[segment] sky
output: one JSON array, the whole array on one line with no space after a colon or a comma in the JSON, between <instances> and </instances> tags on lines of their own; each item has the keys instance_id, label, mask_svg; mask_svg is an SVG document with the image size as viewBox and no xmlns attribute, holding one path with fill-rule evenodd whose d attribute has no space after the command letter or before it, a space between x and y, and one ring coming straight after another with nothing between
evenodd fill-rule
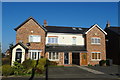
<instances>
[{"instance_id":1,"label":"sky","mask_svg":"<svg viewBox=\"0 0 120 80\"><path fill-rule=\"evenodd\" d=\"M13 42L15 44L16 37L16 33L14 30L14 29L27 19L27 18L31 16L38 21L39 24L43 25L43 21L47 19L48 25L57 26L62 26L79 27L87 27L87 28L95 24L97 24L103 29L104 29L107 21L109 21L112 26L118 26L118 3L116 2L20 2L5 2L3 3L2 4L2 49L4 53L7 48L8 48L9 44Z\"/></svg>"}]
</instances>

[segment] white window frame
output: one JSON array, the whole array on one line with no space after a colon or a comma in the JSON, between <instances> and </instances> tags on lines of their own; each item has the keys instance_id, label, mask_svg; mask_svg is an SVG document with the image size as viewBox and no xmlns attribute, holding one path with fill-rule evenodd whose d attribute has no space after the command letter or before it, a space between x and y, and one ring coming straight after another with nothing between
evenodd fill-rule
<instances>
[{"instance_id":1,"label":"white window frame","mask_svg":"<svg viewBox=\"0 0 120 80\"><path fill-rule=\"evenodd\" d=\"M29 35L29 42L41 42L41 36L39 35ZM36 41L32 38L31 40L31 37L38 37L39 40L36 40Z\"/></svg>"},{"instance_id":2,"label":"white window frame","mask_svg":"<svg viewBox=\"0 0 120 80\"><path fill-rule=\"evenodd\" d=\"M29 50L29 58L33 60L38 60L38 53L39 55L39 60L41 58L41 54L39 54L43 51L41 50ZM36 51L36 57L37 58L33 59L33 53L35 53Z\"/></svg>"},{"instance_id":3,"label":"white window frame","mask_svg":"<svg viewBox=\"0 0 120 80\"><path fill-rule=\"evenodd\" d=\"M49 57L50 53L52 53L51 56L53 56L53 52L48 52L48 59L51 61L59 61L59 52L55 52L55 59L50 58L52 59L50 59ZM58 59L56 59L56 53L58 53Z\"/></svg>"},{"instance_id":4,"label":"white window frame","mask_svg":"<svg viewBox=\"0 0 120 80\"><path fill-rule=\"evenodd\" d=\"M100 61L101 59L101 52L91 52L91 60L94 61ZM100 59L98 59L99 55L97 55L97 59L93 59L92 56L93 53L100 54Z\"/></svg>"},{"instance_id":5,"label":"white window frame","mask_svg":"<svg viewBox=\"0 0 120 80\"><path fill-rule=\"evenodd\" d=\"M72 44L75 45L76 45L76 39L77 41L76 37L73 37L72 40Z\"/></svg>"},{"instance_id":6,"label":"white window frame","mask_svg":"<svg viewBox=\"0 0 120 80\"><path fill-rule=\"evenodd\" d=\"M96 37L92 37L91 40L91 44L101 44L101 38Z\"/></svg>"},{"instance_id":7,"label":"white window frame","mask_svg":"<svg viewBox=\"0 0 120 80\"><path fill-rule=\"evenodd\" d=\"M58 44L58 37L48 37L48 44Z\"/></svg>"}]
</instances>

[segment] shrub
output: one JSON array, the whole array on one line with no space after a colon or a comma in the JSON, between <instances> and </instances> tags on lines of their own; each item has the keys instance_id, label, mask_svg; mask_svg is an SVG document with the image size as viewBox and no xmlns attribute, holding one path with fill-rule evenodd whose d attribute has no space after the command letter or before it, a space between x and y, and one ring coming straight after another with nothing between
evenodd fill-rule
<instances>
[{"instance_id":1,"label":"shrub","mask_svg":"<svg viewBox=\"0 0 120 80\"><path fill-rule=\"evenodd\" d=\"M88 66L93 66L90 64L88 64Z\"/></svg>"},{"instance_id":2,"label":"shrub","mask_svg":"<svg viewBox=\"0 0 120 80\"><path fill-rule=\"evenodd\" d=\"M7 58L2 58L2 65L6 65L4 64L10 65L10 60L11 62L10 58L6 57Z\"/></svg>"},{"instance_id":3,"label":"shrub","mask_svg":"<svg viewBox=\"0 0 120 80\"><path fill-rule=\"evenodd\" d=\"M12 74L13 74L13 70L10 65L3 65L2 68L2 72L3 76L8 76Z\"/></svg>"},{"instance_id":4,"label":"shrub","mask_svg":"<svg viewBox=\"0 0 120 80\"><path fill-rule=\"evenodd\" d=\"M36 68L36 72L40 74L44 72L45 70L46 60L48 59L44 58L41 58L38 62L38 64Z\"/></svg>"},{"instance_id":5,"label":"shrub","mask_svg":"<svg viewBox=\"0 0 120 80\"><path fill-rule=\"evenodd\" d=\"M106 60L101 60L99 63L100 66L106 66Z\"/></svg>"},{"instance_id":6,"label":"shrub","mask_svg":"<svg viewBox=\"0 0 120 80\"><path fill-rule=\"evenodd\" d=\"M29 60L25 60L22 64L25 70L24 72L26 73L30 73L35 66L36 65L36 61L35 60L27 59Z\"/></svg>"},{"instance_id":7,"label":"shrub","mask_svg":"<svg viewBox=\"0 0 120 80\"><path fill-rule=\"evenodd\" d=\"M24 73L24 68L22 64L17 62L14 62L14 66L12 67L15 75L20 75Z\"/></svg>"},{"instance_id":8,"label":"shrub","mask_svg":"<svg viewBox=\"0 0 120 80\"><path fill-rule=\"evenodd\" d=\"M58 63L54 61L48 61L48 65L57 65Z\"/></svg>"}]
</instances>

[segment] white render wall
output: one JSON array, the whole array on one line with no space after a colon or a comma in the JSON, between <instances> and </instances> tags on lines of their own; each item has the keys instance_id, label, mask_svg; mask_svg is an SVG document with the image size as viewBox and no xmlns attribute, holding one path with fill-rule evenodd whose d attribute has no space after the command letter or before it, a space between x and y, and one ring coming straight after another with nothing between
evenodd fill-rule
<instances>
[{"instance_id":1,"label":"white render wall","mask_svg":"<svg viewBox=\"0 0 120 80\"><path fill-rule=\"evenodd\" d=\"M72 45L73 44L73 40L72 42L74 36L75 38L76 36L76 45L84 45L84 41L83 34L75 34L61 33L47 33L46 42L47 45L48 43L48 36L58 36L58 44L61 45Z\"/></svg>"}]
</instances>

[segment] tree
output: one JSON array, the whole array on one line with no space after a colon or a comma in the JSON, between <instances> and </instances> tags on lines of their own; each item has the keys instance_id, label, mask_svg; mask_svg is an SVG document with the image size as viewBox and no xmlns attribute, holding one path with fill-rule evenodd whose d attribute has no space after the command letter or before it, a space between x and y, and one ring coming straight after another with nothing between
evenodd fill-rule
<instances>
[{"instance_id":1,"label":"tree","mask_svg":"<svg viewBox=\"0 0 120 80\"><path fill-rule=\"evenodd\" d=\"M9 44L9 49L12 49L13 45L14 47L13 43L13 42Z\"/></svg>"}]
</instances>

